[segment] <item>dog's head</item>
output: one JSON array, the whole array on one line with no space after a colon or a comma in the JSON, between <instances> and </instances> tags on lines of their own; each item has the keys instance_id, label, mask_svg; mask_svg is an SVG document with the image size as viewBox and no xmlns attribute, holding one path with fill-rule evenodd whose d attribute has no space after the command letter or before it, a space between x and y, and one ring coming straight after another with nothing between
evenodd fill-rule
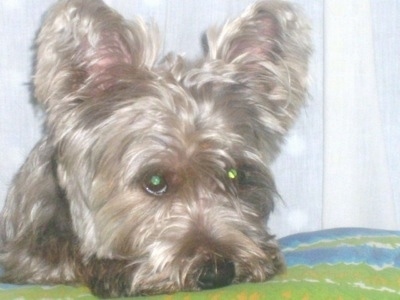
<instances>
[{"instance_id":1,"label":"dog's head","mask_svg":"<svg viewBox=\"0 0 400 300\"><path fill-rule=\"evenodd\" d=\"M282 266L276 244L264 228L264 223L273 207L275 188L268 166L277 153L283 138L304 102L307 82L307 63L310 52L308 26L291 5L284 2L261 2L250 7L239 17L219 29L210 30L207 35L208 47L204 58L196 62L186 62L181 56L169 55L157 64L159 42L158 29L139 20L128 22L100 1L60 1L50 12L39 34L35 80L36 97L47 112L48 141L54 146L58 180L68 199L75 231L82 244L82 253L87 256L130 259L138 270L134 280L137 289L168 291L212 286L232 281L260 281L272 276Z\"/></svg>"}]
</instances>

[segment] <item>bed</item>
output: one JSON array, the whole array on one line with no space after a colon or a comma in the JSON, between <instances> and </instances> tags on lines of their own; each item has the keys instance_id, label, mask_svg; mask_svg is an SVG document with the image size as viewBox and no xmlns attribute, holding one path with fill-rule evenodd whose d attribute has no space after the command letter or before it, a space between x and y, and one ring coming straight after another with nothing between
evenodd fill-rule
<instances>
[{"instance_id":1,"label":"bed","mask_svg":"<svg viewBox=\"0 0 400 300\"><path fill-rule=\"evenodd\" d=\"M250 283L234 285L219 289L199 292L185 293L147 297L138 297L134 299L163 300L227 299L248 300L275 299L294 299L298 300L319 299L380 299L400 299L400 231L393 231L358 228L340 228L327 230L296 234L280 239L280 243L284 253L288 267L286 273L275 278L271 281L264 283ZM86 287L25 285L21 286L4 284L0 284L0 299L96 299Z\"/></svg>"}]
</instances>

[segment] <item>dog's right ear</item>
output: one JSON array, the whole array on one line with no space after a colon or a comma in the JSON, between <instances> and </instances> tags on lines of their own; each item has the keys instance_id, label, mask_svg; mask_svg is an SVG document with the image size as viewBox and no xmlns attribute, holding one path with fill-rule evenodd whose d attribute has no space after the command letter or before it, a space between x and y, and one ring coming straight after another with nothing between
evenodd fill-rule
<instances>
[{"instance_id":1,"label":"dog's right ear","mask_svg":"<svg viewBox=\"0 0 400 300\"><path fill-rule=\"evenodd\" d=\"M259 1L250 6L237 18L227 23L219 30L209 30L208 35L208 50L207 59L216 64L225 68L224 78L229 78L240 86L243 92L240 100L245 104L247 113L252 106L256 114L252 111L249 119L258 140L265 143L259 149L268 149L269 155L274 158L279 149L284 136L291 127L306 100L309 79L308 68L311 51L310 27L306 17L296 6L285 1L274 0Z\"/></svg>"},{"instance_id":2,"label":"dog's right ear","mask_svg":"<svg viewBox=\"0 0 400 300\"><path fill-rule=\"evenodd\" d=\"M34 81L37 100L49 111L55 105L61 101L66 101L68 96L89 84L94 94L113 85L117 80L110 72L113 68L124 66L131 68L149 68L153 65L158 53L157 36L158 32L155 27L149 27L139 19L134 22L128 22L123 17L99 0L61 0L49 12L39 33L37 41L37 56L36 69Z\"/></svg>"}]
</instances>

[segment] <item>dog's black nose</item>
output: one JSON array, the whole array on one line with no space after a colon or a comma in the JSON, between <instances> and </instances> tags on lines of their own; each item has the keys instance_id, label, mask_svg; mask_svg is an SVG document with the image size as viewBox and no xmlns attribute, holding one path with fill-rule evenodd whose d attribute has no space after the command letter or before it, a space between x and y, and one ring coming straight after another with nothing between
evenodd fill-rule
<instances>
[{"instance_id":1,"label":"dog's black nose","mask_svg":"<svg viewBox=\"0 0 400 300\"><path fill-rule=\"evenodd\" d=\"M204 265L200 273L198 280L198 286L202 289L211 289L225 286L231 284L235 276L235 270L234 263L230 261L226 260L210 260Z\"/></svg>"}]
</instances>

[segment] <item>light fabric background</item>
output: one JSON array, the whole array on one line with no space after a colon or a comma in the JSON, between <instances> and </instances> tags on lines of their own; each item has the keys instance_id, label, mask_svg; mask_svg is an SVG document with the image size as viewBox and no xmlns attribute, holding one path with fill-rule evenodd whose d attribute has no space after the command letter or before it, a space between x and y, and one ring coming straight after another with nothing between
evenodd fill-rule
<instances>
[{"instance_id":1,"label":"light fabric background","mask_svg":"<svg viewBox=\"0 0 400 300\"><path fill-rule=\"evenodd\" d=\"M400 0L297 0L311 20L313 28L314 56L311 64L312 82L309 105L303 111L301 118L289 135L282 154L273 166L282 199L278 204L269 224L271 230L281 236L291 233L335 227L354 226L393 229L400 229L400 21ZM33 41L44 12L55 1L0 0L0 208L3 203L12 178L41 134L41 113L31 103L30 80L33 62ZM134 0L108 0L107 3L129 18L139 14L148 20L155 19L164 35L163 53L177 51L193 58L201 54L200 37L208 27L238 15L252 1L248 0Z\"/></svg>"}]
</instances>

